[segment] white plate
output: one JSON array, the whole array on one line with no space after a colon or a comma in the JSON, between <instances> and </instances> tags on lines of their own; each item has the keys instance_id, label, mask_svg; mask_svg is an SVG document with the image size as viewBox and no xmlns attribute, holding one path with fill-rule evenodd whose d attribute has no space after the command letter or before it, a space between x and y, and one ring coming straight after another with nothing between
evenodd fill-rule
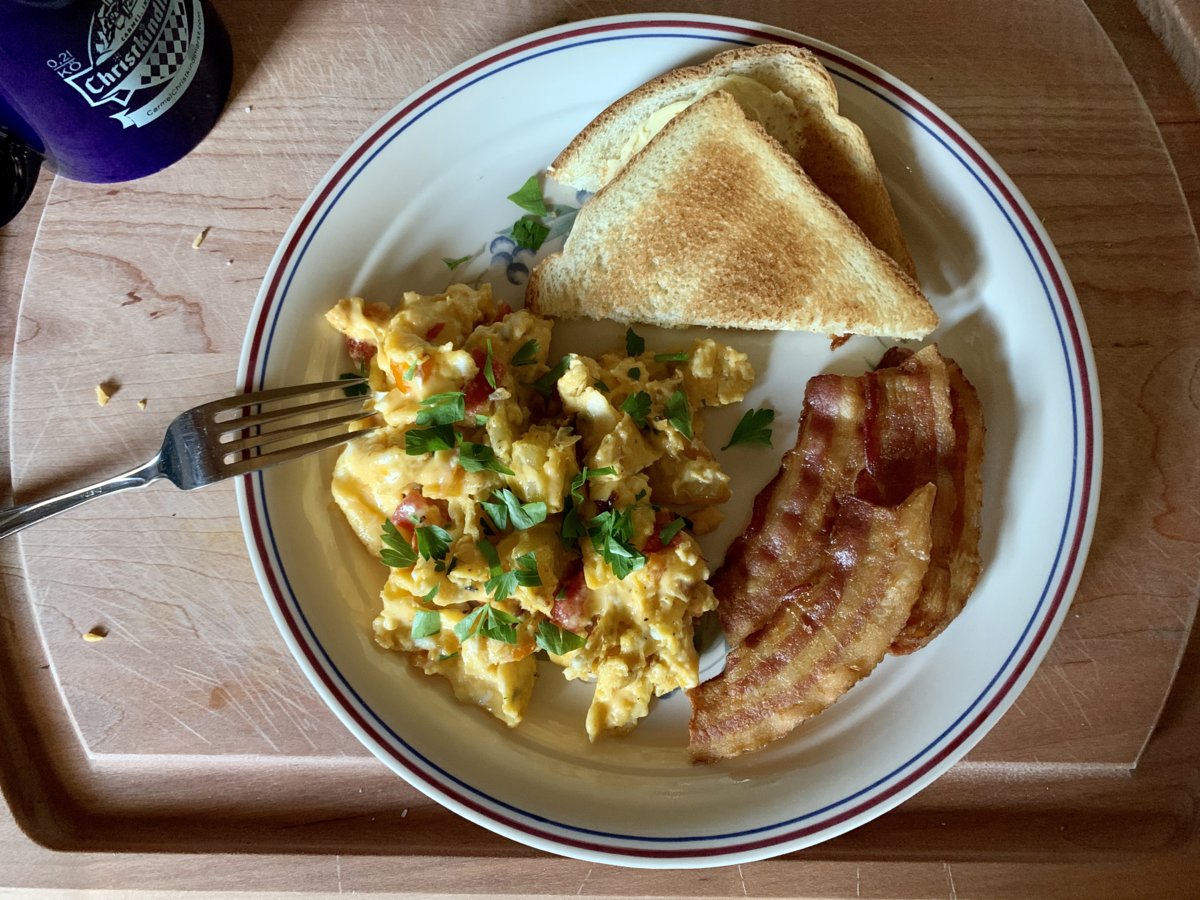
<instances>
[{"instance_id":1,"label":"white plate","mask_svg":"<svg viewBox=\"0 0 1200 900\"><path fill-rule=\"evenodd\" d=\"M321 316L340 296L356 293L387 301L404 290L439 291L451 278L441 259L475 251L521 214L505 199L608 103L653 76L733 46L771 40L799 43L815 51L834 76L845 113L865 129L888 182L928 295L943 319L935 338L978 387L987 420L982 580L963 613L942 636L913 657L891 658L827 712L760 753L701 768L685 759L687 699L677 694L661 702L631 735L588 745L582 725L588 690L544 669L527 720L516 731L454 700L445 682L413 673L402 656L375 647L369 627L386 571L360 547L329 498L330 453L245 478L237 491L250 555L283 636L319 693L358 738L401 776L460 815L533 847L600 862L639 866L710 866L751 861L818 843L874 818L926 786L978 741L1012 703L1051 643L1077 584L1092 530L1099 482L1100 428L1095 372L1084 324L1065 271L1035 215L993 160L954 122L911 88L862 60L800 35L737 20L677 15L619 17L567 25L511 42L454 69L397 106L347 151L303 206L271 264L249 326L239 375L246 390L323 379L346 369L340 340ZM779 410L774 449L736 448L723 455L736 487L726 526L706 543L714 565L794 436L805 380L821 371L861 372L883 350L879 342L859 337L832 353L827 338L812 335L727 333L718 337L750 352L760 379L746 402ZM562 325L556 341L595 352L606 330ZM725 435L741 410L710 419L711 435ZM521 295L499 266L489 270L503 292ZM473 278L489 260L486 252L466 274ZM660 346L680 340L652 333Z\"/></svg>"}]
</instances>

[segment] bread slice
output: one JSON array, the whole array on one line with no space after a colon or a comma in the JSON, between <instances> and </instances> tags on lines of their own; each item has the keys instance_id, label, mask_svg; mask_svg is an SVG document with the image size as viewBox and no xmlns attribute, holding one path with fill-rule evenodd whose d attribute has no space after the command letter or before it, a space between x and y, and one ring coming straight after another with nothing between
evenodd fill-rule
<instances>
[{"instance_id":1,"label":"bread slice","mask_svg":"<svg viewBox=\"0 0 1200 900\"><path fill-rule=\"evenodd\" d=\"M916 285L889 256L879 251L762 127L746 118L736 100L720 90L706 96L679 114L581 209L561 254L549 256L531 274L525 302L539 313L569 318L588 317L662 325L795 330L918 338L937 327L937 316Z\"/></svg>"},{"instance_id":2,"label":"bread slice","mask_svg":"<svg viewBox=\"0 0 1200 900\"><path fill-rule=\"evenodd\" d=\"M596 191L614 177L623 166L674 115L708 93L721 89L734 96L749 117L757 121L795 158L821 190L830 196L879 248L892 257L911 278L916 278L915 268L875 158L863 132L855 123L840 115L837 91L827 71L810 51L784 44L764 44L723 52L701 65L674 70L649 82L612 104L591 122L557 157L548 171L555 180L582 190Z\"/></svg>"}]
</instances>

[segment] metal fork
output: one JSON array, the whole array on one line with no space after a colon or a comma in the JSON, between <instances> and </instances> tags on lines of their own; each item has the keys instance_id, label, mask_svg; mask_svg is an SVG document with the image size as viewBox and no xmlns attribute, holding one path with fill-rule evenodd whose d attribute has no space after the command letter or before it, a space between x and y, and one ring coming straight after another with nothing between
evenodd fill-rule
<instances>
[{"instance_id":1,"label":"metal fork","mask_svg":"<svg viewBox=\"0 0 1200 900\"><path fill-rule=\"evenodd\" d=\"M345 426L374 415L373 411L362 408L363 396L348 396L343 390L365 383L365 377L274 389L230 397L197 406L177 416L168 427L160 450L149 462L113 478L44 500L0 511L0 538L103 495L143 486L164 477L181 489L190 491L232 476L241 475L331 447L374 430L344 431L271 450L270 445L322 432L334 426ZM286 421L334 410L354 402L360 407L357 411L313 422L288 425ZM261 405L282 401L293 401L336 390L344 394L335 398L263 411ZM261 425L286 425L262 432Z\"/></svg>"}]
</instances>

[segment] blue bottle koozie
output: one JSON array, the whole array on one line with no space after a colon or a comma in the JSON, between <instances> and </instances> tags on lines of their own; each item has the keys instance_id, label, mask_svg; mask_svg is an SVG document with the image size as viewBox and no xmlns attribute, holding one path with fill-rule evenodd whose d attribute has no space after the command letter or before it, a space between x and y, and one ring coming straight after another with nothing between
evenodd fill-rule
<instances>
[{"instance_id":1,"label":"blue bottle koozie","mask_svg":"<svg viewBox=\"0 0 1200 900\"><path fill-rule=\"evenodd\" d=\"M14 179L36 177L36 164L13 165L10 160L41 156L57 175L92 183L133 180L160 170L186 155L214 127L228 96L233 68L228 35L209 0L0 0L0 205L28 191ZM17 212L0 206L0 225Z\"/></svg>"}]
</instances>

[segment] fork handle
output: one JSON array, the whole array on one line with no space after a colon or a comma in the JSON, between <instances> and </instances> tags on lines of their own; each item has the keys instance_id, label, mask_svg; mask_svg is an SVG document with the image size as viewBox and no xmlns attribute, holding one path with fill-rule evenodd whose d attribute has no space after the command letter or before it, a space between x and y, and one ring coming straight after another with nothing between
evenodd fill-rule
<instances>
[{"instance_id":1,"label":"fork handle","mask_svg":"<svg viewBox=\"0 0 1200 900\"><path fill-rule=\"evenodd\" d=\"M42 520L59 514L98 497L123 490L142 487L163 476L160 463L160 456L156 455L153 459L141 466L103 481L46 499L0 511L0 540Z\"/></svg>"}]
</instances>

